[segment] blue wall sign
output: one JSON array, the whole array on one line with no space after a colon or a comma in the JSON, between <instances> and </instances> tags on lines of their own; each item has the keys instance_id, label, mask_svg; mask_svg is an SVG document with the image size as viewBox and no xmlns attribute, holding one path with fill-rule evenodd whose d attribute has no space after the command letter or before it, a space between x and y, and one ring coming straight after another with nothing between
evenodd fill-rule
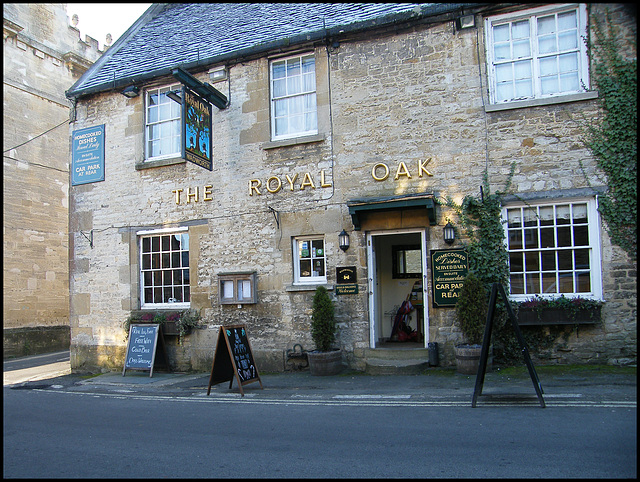
<instances>
[{"instance_id":1,"label":"blue wall sign","mask_svg":"<svg viewBox=\"0 0 640 482\"><path fill-rule=\"evenodd\" d=\"M78 185L100 181L104 181L105 177L104 162L105 164L105 124L97 126L91 127L74 131L72 135L72 175L71 177L72 185Z\"/></svg>"}]
</instances>

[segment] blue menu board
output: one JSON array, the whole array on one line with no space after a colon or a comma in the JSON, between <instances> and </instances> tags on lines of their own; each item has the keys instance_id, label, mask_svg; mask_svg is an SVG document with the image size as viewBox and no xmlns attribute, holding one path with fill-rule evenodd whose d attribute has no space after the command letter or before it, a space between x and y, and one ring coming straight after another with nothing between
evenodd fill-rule
<instances>
[{"instance_id":1,"label":"blue menu board","mask_svg":"<svg viewBox=\"0 0 640 482\"><path fill-rule=\"evenodd\" d=\"M101 125L82 129L74 131L72 135L72 175L71 177L72 185L77 185L102 181L105 179L105 124Z\"/></svg>"}]
</instances>

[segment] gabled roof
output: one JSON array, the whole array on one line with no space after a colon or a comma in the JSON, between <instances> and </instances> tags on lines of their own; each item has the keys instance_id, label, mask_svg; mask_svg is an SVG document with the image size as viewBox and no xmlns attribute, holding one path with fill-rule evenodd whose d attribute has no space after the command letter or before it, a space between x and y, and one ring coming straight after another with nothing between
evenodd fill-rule
<instances>
[{"instance_id":1,"label":"gabled roof","mask_svg":"<svg viewBox=\"0 0 640 482\"><path fill-rule=\"evenodd\" d=\"M118 40L66 93L67 97L72 98L119 88L169 74L172 68L179 66L186 70L195 71L209 65L259 54L302 43L332 39L344 34L373 29L445 14L458 14L476 4L400 4L382 3L362 4L332 3L218 4L192 3L153 4Z\"/></svg>"}]
</instances>

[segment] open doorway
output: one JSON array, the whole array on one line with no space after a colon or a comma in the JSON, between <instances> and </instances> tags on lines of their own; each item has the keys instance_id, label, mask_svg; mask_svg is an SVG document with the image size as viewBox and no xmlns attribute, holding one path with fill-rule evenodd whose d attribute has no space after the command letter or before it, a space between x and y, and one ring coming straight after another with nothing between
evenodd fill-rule
<instances>
[{"instance_id":1,"label":"open doorway","mask_svg":"<svg viewBox=\"0 0 640 482\"><path fill-rule=\"evenodd\" d=\"M427 265L425 229L371 232L367 234L369 293L370 347L375 348L393 346L399 348L423 348L427 346L428 338L428 309L424 302L427 298L426 293L426 279ZM394 331L394 326L398 312L405 300L409 300L413 309L403 317L403 321L408 325L412 333L408 337L398 336L398 331Z\"/></svg>"}]
</instances>

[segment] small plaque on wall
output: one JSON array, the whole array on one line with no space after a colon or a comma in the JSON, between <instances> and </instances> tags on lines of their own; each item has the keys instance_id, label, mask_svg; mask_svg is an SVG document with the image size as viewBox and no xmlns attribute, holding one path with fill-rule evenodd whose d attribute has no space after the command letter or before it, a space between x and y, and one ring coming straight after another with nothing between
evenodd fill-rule
<instances>
[{"instance_id":1,"label":"small plaque on wall","mask_svg":"<svg viewBox=\"0 0 640 482\"><path fill-rule=\"evenodd\" d=\"M357 274L355 265L348 267L336 267L336 280L337 284L352 284L357 282Z\"/></svg>"}]
</instances>

